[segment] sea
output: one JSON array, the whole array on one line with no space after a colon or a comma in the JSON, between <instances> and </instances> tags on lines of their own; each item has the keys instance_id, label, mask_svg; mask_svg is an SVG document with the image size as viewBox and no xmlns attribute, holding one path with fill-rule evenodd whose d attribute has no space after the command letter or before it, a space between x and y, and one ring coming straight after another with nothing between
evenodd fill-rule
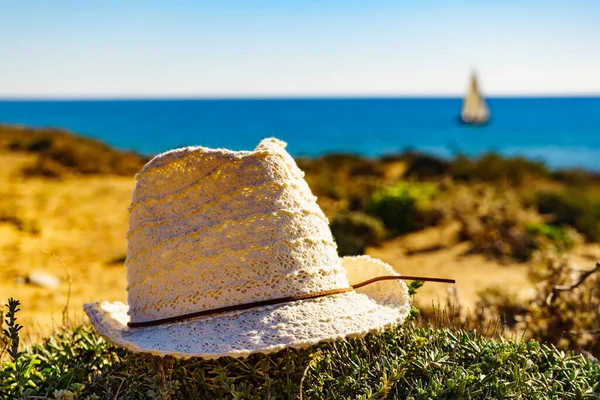
<instances>
[{"instance_id":1,"label":"sea","mask_svg":"<svg viewBox=\"0 0 600 400\"><path fill-rule=\"evenodd\" d=\"M600 172L600 97L542 97L538 98L489 98L488 103L492 119L484 126L459 125L458 120L462 100L458 98L331 98L257 99L73 100L0 100L0 123L13 123L33 126L65 128L78 134L97 138L113 146L146 154L154 154L174 148L193 145L251 151L264 137L276 137L288 143L288 151L295 156L316 156L333 152L355 153L371 157L400 152L408 149L449 158L461 153L474 157L490 151L509 156L520 156L542 161L552 168L580 168Z\"/></svg>"}]
</instances>

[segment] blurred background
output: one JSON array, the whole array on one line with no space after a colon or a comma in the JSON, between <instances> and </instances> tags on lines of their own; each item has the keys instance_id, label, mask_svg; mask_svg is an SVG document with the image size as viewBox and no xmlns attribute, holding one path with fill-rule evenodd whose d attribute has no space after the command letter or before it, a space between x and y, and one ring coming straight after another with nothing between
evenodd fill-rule
<instances>
[{"instance_id":1,"label":"blurred background","mask_svg":"<svg viewBox=\"0 0 600 400\"><path fill-rule=\"evenodd\" d=\"M155 1L106 1L96 3L68 1L0 2L0 302L12 296L21 300L28 339L34 342L63 324L84 322L82 303L101 300L126 300L125 252L128 211L135 175L152 155L177 147L193 145L252 150L264 136L284 139L330 221L341 254L372 254L391 264L401 273L456 278L454 287L428 283L414 296L424 318L446 314L448 324L500 326L508 336L518 334L597 355L600 351L600 270L600 115L600 7L595 1L422 1L414 4L390 1L253 2Z\"/></svg>"}]
</instances>

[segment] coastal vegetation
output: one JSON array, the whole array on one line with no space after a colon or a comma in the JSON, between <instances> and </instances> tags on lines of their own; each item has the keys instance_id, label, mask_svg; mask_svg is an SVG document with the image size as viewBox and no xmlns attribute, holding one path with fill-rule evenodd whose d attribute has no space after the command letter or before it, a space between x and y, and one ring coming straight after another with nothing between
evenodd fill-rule
<instances>
[{"instance_id":1,"label":"coastal vegetation","mask_svg":"<svg viewBox=\"0 0 600 400\"><path fill-rule=\"evenodd\" d=\"M90 327L82 326L64 330L23 352L18 350L18 325L14 319L18 304L11 299L7 315L10 361L5 362L0 369L0 397L8 399L45 398L58 400L131 399L229 398L233 399L296 398L320 399L343 398L404 398L408 399L461 398L595 399L600 395L600 364L583 355L563 352L534 340L507 340L500 336L485 338L480 332L421 325L415 320L380 334L370 334L363 338L322 344L303 350L290 349L267 355L255 354L246 359L221 358L216 360L162 358L145 354L135 354L105 342Z\"/></svg>"},{"instance_id":2,"label":"coastal vegetation","mask_svg":"<svg viewBox=\"0 0 600 400\"><path fill-rule=\"evenodd\" d=\"M518 157L504 158L492 153L471 159L461 155L450 161L412 152L407 152L374 160L346 154L329 155L318 159L302 159L297 162L307 174L307 180L325 212L333 220L338 213L364 213L381 221L385 227L388 238L433 226L457 222L461 225L457 240L471 241L473 252L480 252L498 259L514 259L527 262L537 251L553 246L564 252L580 241L600 242L600 174L575 170L551 171L542 162L528 160ZM348 236L342 241L350 247L339 246L343 254L354 254L361 245L355 245ZM339 231L352 232L355 219L346 219L347 230L338 226Z\"/></svg>"},{"instance_id":3,"label":"coastal vegetation","mask_svg":"<svg viewBox=\"0 0 600 400\"><path fill-rule=\"evenodd\" d=\"M300 392L306 398L356 397L371 398L487 398L491 397L552 398L597 398L600 394L600 316L600 244L600 173L577 170L552 170L540 162L490 153L472 158L460 154L449 160L409 151L375 159L349 154L331 154L316 158L299 158L297 162L328 218L341 255L376 253L404 274L416 274L425 268L423 260L436 260L432 274L456 278L461 291L475 293L466 298L452 288L446 297L433 297L427 285L413 297L421 312L405 325L385 333L266 356L254 356L247 360L181 361L132 354L108 344L83 323L81 304L98 299L125 300L125 273L123 269L129 204L135 175L149 158L64 131L0 125L0 237L0 291L21 300L22 312L7 304L2 319L4 332L0 341L0 398L27 398L28 393L51 399L224 397L228 398L296 398ZM32 284L32 273L39 269L61 278L57 289ZM474 271L482 285L474 289ZM499 276L494 282L491 266Z\"/></svg>"},{"instance_id":4,"label":"coastal vegetation","mask_svg":"<svg viewBox=\"0 0 600 400\"><path fill-rule=\"evenodd\" d=\"M95 139L76 135L70 132L60 129L48 129L9 125L0 125L0 151L19 151L37 154L36 162L24 168L21 172L26 176L35 176L51 178L58 178L70 174L109 174L130 176L138 172L148 159L132 152L119 151Z\"/></svg>"},{"instance_id":5,"label":"coastal vegetation","mask_svg":"<svg viewBox=\"0 0 600 400\"><path fill-rule=\"evenodd\" d=\"M375 160L349 155L330 155L317 160L309 159L299 160L299 165L307 171L307 179L335 226L333 230L341 254L358 254L386 239L428 228L454 224L458 226L454 233L424 250L431 251L459 242L468 242L468 252L481 254L502 263L518 262L526 265L529 281L533 283L527 300L519 298L510 281L482 290L472 310L466 310L457 301L448 305L454 309L456 320L473 329L479 324L500 320L506 333L512 335L522 332L523 336L553 344L564 350L585 351L600 357L600 295L597 290L600 285L600 269L593 267L598 258L590 257L586 268L569 261L569 254L573 248L583 243L600 242L600 175L581 171L552 171L543 164L518 157L504 158L496 154L487 154L471 160L461 155L449 161L411 152ZM570 286L582 276L586 277L576 286Z\"/></svg>"}]
</instances>

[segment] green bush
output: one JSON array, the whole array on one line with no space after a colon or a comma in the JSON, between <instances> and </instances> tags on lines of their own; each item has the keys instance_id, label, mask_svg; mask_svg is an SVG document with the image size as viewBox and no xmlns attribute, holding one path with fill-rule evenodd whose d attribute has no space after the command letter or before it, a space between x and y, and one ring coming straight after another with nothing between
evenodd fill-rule
<instances>
[{"instance_id":1,"label":"green bush","mask_svg":"<svg viewBox=\"0 0 600 400\"><path fill-rule=\"evenodd\" d=\"M542 192L537 194L535 201L538 212L545 214L551 214L553 217L553 223L557 225L567 225L572 227L584 235L589 240L595 242L600 241L600 199L592 193L563 191L565 192Z\"/></svg>"},{"instance_id":2,"label":"green bush","mask_svg":"<svg viewBox=\"0 0 600 400\"><path fill-rule=\"evenodd\" d=\"M370 334L360 339L353 338L299 350L290 349L267 355L256 354L246 359L223 358L215 360L162 358L128 352L105 342L89 327L79 327L59 334L19 355L19 364L33 367L27 372L28 384L24 394L14 383L11 363L0 364L0 398L9 400L26 398L23 394L39 398L88 399L213 399L297 399L369 398L394 399L428 399L435 398L458 399L520 398L535 399L594 399L600 394L600 365L586 357L563 352L535 341L515 342L485 339L472 332L443 329L420 328L409 322L380 334Z\"/></svg>"},{"instance_id":3,"label":"green bush","mask_svg":"<svg viewBox=\"0 0 600 400\"><path fill-rule=\"evenodd\" d=\"M560 251L566 251L572 248L574 244L576 244L579 235L571 229L559 227L551 224L541 223L534 223L527 225L527 232L532 235L545 238L550 243L555 246L556 249Z\"/></svg>"},{"instance_id":4,"label":"green bush","mask_svg":"<svg viewBox=\"0 0 600 400\"><path fill-rule=\"evenodd\" d=\"M405 398L409 399L454 398L485 399L489 398L592 399L600 396L600 364L590 358L561 351L533 340L515 342L486 339L472 330L423 328L414 318L380 333L326 343L303 349L288 349L267 355L255 354L243 360L225 357L214 360L195 358L185 360L131 352L107 343L88 325L63 330L45 341L24 350L20 349L20 325L16 322L19 302L9 298L0 354L0 398L10 400L36 398L83 400L116 399L189 399L208 398L231 399L257 399ZM8 358L3 360L2 356L6 348Z\"/></svg>"},{"instance_id":5,"label":"green bush","mask_svg":"<svg viewBox=\"0 0 600 400\"><path fill-rule=\"evenodd\" d=\"M343 256L350 255L359 255L364 254L367 246L379 244L386 236L385 228L382 222L378 219L366 214L359 212L346 212L337 214L335 218L331 221L330 227L338 247L338 253Z\"/></svg>"},{"instance_id":6,"label":"green bush","mask_svg":"<svg viewBox=\"0 0 600 400\"><path fill-rule=\"evenodd\" d=\"M431 200L439 194L434 185L423 183L416 183L401 181L381 191L375 193L367 207L367 211L371 214L382 220L386 228L396 235L407 233L424 227L433 224L435 218L431 209Z\"/></svg>"}]
</instances>

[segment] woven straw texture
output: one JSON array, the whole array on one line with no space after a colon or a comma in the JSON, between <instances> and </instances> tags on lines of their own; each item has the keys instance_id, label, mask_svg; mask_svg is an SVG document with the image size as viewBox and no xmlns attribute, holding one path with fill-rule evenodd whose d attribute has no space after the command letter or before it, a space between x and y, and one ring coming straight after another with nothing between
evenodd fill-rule
<instances>
[{"instance_id":1,"label":"woven straw texture","mask_svg":"<svg viewBox=\"0 0 600 400\"><path fill-rule=\"evenodd\" d=\"M353 292L221 314L151 327L127 328L127 321L144 322L222 307L347 287L351 284L381 275L396 274L390 266L370 257L339 258L327 221L294 161L285 150L285 142L266 138L253 152L193 147L174 150L157 156L147 164L138 176L131 206L127 248L128 304L103 302L84 305L85 309L98 331L109 340L132 350L182 357L199 356L209 358L224 356L243 357L256 352L271 352L286 347L303 347L322 341L366 334L404 321L410 309L407 287L402 281L377 282Z\"/></svg>"}]
</instances>

